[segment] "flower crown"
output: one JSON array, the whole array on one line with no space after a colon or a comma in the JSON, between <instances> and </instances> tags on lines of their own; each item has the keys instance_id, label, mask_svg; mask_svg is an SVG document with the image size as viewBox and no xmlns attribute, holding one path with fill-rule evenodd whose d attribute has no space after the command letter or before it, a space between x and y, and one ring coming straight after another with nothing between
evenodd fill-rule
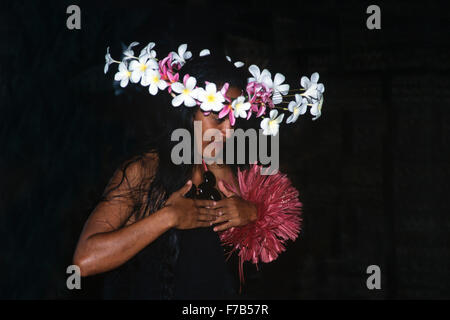
<instances>
[{"instance_id":1,"label":"flower crown","mask_svg":"<svg viewBox=\"0 0 450 320\"><path fill-rule=\"evenodd\" d=\"M118 70L113 78L120 83L120 87L126 87L130 81L148 88L150 94L155 95L160 91L167 90L172 96L172 106L178 107L183 104L187 107L199 106L207 114L212 111L219 112L219 118L229 117L232 127L236 118L243 118L248 120L254 112L256 118L262 118L260 125L264 135L276 135L285 113L277 114L280 109L291 113L285 123L295 123L299 116L305 114L309 105L315 121L321 114L323 100L324 84L318 83L319 77L318 72L313 73L310 79L305 76L301 77L300 84L302 88L289 90L289 84L284 84L285 78L281 73L276 73L273 79L270 72L266 69L262 70L256 65L251 65L248 70L252 76L248 78L246 90L247 96L242 95L232 101L226 95L230 84L225 83L219 91L215 83L205 81L205 87L197 86L196 78L187 74L180 81L178 72L192 56L191 52L187 50L187 43L179 46L177 52L171 52L164 58L160 60L156 58L155 43L151 42L141 50L140 55L136 57L133 48L140 43L132 42L123 52L122 61L113 60L109 52L109 46L105 57L104 73L106 74L111 64L118 63ZM210 55L209 49L205 49L198 53L200 57ZM236 61L233 66L240 68L244 66L244 62ZM282 98L292 97L296 99L285 103ZM278 104L287 103L287 107ZM231 62L231 58L226 56L227 60Z\"/></svg>"}]
</instances>

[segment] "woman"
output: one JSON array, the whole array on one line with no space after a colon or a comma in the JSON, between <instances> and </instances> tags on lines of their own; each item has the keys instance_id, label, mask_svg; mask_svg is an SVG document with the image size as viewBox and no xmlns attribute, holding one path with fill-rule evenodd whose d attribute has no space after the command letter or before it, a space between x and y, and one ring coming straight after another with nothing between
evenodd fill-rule
<instances>
[{"instance_id":1,"label":"woman","mask_svg":"<svg viewBox=\"0 0 450 320\"><path fill-rule=\"evenodd\" d=\"M177 142L171 141L171 133L177 128L185 128L194 136L193 121L201 121L202 133L211 128L218 129L226 140L227 136L226 130L231 128L229 117L219 118L217 112L204 113L198 106L191 108L175 108L164 106L155 106L164 119L165 129L143 153L126 162L115 172L106 189L102 200L93 211L84 226L72 262L79 266L83 277L105 272L105 298L157 299L223 299L236 297L236 283L225 261L224 251L217 233L233 227L244 226L257 219L257 207L226 187L224 182L238 189L237 166L212 164L205 168L215 175L215 186L220 192L222 199L217 201L186 198L193 185L200 186L205 166L197 164L174 165L171 159L171 150ZM197 83L208 81L221 85L227 82L230 86L226 94L232 100L241 95L246 85L246 76L225 58L211 55L190 61L182 70L184 74L196 74ZM203 141L200 152L204 150L210 142Z\"/></svg>"}]
</instances>

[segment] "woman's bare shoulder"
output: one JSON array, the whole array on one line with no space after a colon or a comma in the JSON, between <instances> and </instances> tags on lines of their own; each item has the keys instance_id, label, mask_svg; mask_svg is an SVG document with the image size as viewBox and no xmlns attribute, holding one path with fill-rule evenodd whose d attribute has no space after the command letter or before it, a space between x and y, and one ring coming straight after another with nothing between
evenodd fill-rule
<instances>
[{"instance_id":1,"label":"woman's bare shoulder","mask_svg":"<svg viewBox=\"0 0 450 320\"><path fill-rule=\"evenodd\" d=\"M149 152L144 154L141 160L141 164L144 168L145 171L153 175L155 172L158 166L159 159L158 154L157 152Z\"/></svg>"},{"instance_id":2,"label":"woman's bare shoulder","mask_svg":"<svg viewBox=\"0 0 450 320\"><path fill-rule=\"evenodd\" d=\"M156 162L157 164L158 158L159 160L158 153L156 152L146 152L145 154L144 152L143 158L146 161L152 162Z\"/></svg>"},{"instance_id":3,"label":"woman's bare shoulder","mask_svg":"<svg viewBox=\"0 0 450 320\"><path fill-rule=\"evenodd\" d=\"M147 181L151 180L156 172L158 164L158 157L157 153L153 152L149 152L144 154L134 156L125 161L118 167L110 180L109 184L107 189L120 187L119 190L132 189Z\"/></svg>"}]
</instances>

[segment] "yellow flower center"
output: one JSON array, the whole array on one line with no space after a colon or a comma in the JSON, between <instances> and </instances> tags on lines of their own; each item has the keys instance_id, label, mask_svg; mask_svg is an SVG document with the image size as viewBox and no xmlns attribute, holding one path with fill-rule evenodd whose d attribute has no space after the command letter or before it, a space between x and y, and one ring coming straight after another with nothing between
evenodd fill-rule
<instances>
[{"instance_id":1,"label":"yellow flower center","mask_svg":"<svg viewBox=\"0 0 450 320\"><path fill-rule=\"evenodd\" d=\"M319 112L321 112L321 110L323 103L323 97L319 103L318 108Z\"/></svg>"},{"instance_id":2,"label":"yellow flower center","mask_svg":"<svg viewBox=\"0 0 450 320\"><path fill-rule=\"evenodd\" d=\"M215 100L215 96L211 94L207 96L207 101L210 102L214 102Z\"/></svg>"},{"instance_id":3,"label":"yellow flower center","mask_svg":"<svg viewBox=\"0 0 450 320\"><path fill-rule=\"evenodd\" d=\"M185 88L182 92L183 94L188 95L190 92L190 90L186 89Z\"/></svg>"},{"instance_id":4,"label":"yellow flower center","mask_svg":"<svg viewBox=\"0 0 450 320\"><path fill-rule=\"evenodd\" d=\"M147 65L143 64L141 64L141 68L140 66L141 71L145 71L147 69Z\"/></svg>"},{"instance_id":5,"label":"yellow flower center","mask_svg":"<svg viewBox=\"0 0 450 320\"><path fill-rule=\"evenodd\" d=\"M238 103L235 105L235 109L238 110L242 107L242 103Z\"/></svg>"},{"instance_id":6,"label":"yellow flower center","mask_svg":"<svg viewBox=\"0 0 450 320\"><path fill-rule=\"evenodd\" d=\"M126 71L126 76L129 78L131 76L131 72L130 71Z\"/></svg>"},{"instance_id":7,"label":"yellow flower center","mask_svg":"<svg viewBox=\"0 0 450 320\"><path fill-rule=\"evenodd\" d=\"M268 124L269 128L273 130L274 128L277 124L278 123L274 120L269 120Z\"/></svg>"},{"instance_id":8,"label":"yellow flower center","mask_svg":"<svg viewBox=\"0 0 450 320\"><path fill-rule=\"evenodd\" d=\"M155 83L159 82L159 78L157 76L153 76L153 83Z\"/></svg>"}]
</instances>

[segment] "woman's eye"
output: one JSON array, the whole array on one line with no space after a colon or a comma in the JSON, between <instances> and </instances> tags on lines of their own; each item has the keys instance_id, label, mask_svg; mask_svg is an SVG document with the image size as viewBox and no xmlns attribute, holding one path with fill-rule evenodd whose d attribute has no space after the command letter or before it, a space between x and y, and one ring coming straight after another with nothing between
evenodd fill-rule
<instances>
[{"instance_id":1,"label":"woman's eye","mask_svg":"<svg viewBox=\"0 0 450 320\"><path fill-rule=\"evenodd\" d=\"M219 123L223 123L221 122L225 121L225 117L221 118L216 118L215 120Z\"/></svg>"}]
</instances>

